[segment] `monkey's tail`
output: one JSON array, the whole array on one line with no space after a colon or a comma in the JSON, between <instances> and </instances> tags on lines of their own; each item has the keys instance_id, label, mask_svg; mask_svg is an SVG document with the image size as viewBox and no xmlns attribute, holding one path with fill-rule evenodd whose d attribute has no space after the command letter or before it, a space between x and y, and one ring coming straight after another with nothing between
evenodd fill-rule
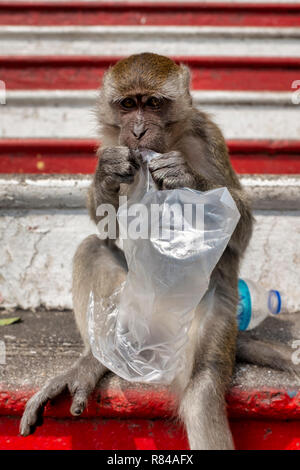
<instances>
[{"instance_id":1,"label":"monkey's tail","mask_svg":"<svg viewBox=\"0 0 300 470\"><path fill-rule=\"evenodd\" d=\"M249 337L246 332L240 332L238 336L237 343L236 357L238 362L243 362L265 367L268 367L276 370L285 371L293 375L298 381L300 384L300 364L295 364L292 357L294 350L285 344L273 343L266 341Z\"/></svg>"}]
</instances>

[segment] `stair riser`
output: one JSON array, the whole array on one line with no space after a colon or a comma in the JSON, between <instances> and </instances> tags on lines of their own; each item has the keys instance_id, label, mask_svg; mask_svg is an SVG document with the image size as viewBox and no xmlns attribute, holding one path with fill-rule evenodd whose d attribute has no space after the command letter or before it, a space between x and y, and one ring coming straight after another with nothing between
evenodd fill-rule
<instances>
[{"instance_id":1,"label":"stair riser","mask_svg":"<svg viewBox=\"0 0 300 470\"><path fill-rule=\"evenodd\" d=\"M7 2L0 6L0 24L19 25L19 24L34 25L95 25L99 24L106 25L180 25L249 26L298 26L300 21L300 6L291 2L285 5L252 4L240 5L236 4L220 3L216 5L211 5L203 3L187 2L178 3L170 2L155 2L147 5L143 2L131 2L122 5L111 2L64 2L54 5L48 2L32 4L24 3L20 6Z\"/></svg>"},{"instance_id":2,"label":"stair riser","mask_svg":"<svg viewBox=\"0 0 300 470\"><path fill-rule=\"evenodd\" d=\"M191 85L194 90L234 90L257 91L263 90L274 91L291 91L291 85L296 78L300 76L300 58L274 58L212 57L174 57L178 63L183 62L190 67L192 75ZM95 89L99 87L104 73L109 66L116 63L117 58L113 57L109 58L87 57L52 56L42 57L2 57L0 59L0 78L6 83L9 90L59 89Z\"/></svg>"},{"instance_id":3,"label":"stair riser","mask_svg":"<svg viewBox=\"0 0 300 470\"><path fill-rule=\"evenodd\" d=\"M59 174L74 174L79 173L86 174L93 173L96 167L97 159L95 154L96 142L92 140L84 148L80 149L80 143L76 144L76 140L66 141L71 146L62 145L60 141L54 139L49 142L49 146L45 145L42 140L38 140L35 144L30 145L27 141L31 139L22 140L16 139L2 139L0 142L0 173L17 173L48 174L52 173ZM236 141L228 141L231 162L237 173L244 174L258 173L261 174L300 174L300 143L298 143L298 148L293 149L292 146L282 149L280 141L276 146L276 142L266 145L264 149L253 149L252 142L245 142L244 148L239 150L231 147L231 142L234 144Z\"/></svg>"},{"instance_id":4,"label":"stair riser","mask_svg":"<svg viewBox=\"0 0 300 470\"><path fill-rule=\"evenodd\" d=\"M3 301L1 306L6 307L37 308L42 305L51 308L71 308L71 266L72 258L79 243L87 236L96 232L84 209L58 209L14 210L2 210L0 212L0 229L1 237L0 258L3 264L1 271L0 290ZM298 251L300 224L300 211L264 211L256 213L256 223L253 237L241 269L241 276L260 282L267 287L282 290L289 302L289 311L295 311L300 308L298 291L299 279L296 274L300 268L300 260Z\"/></svg>"},{"instance_id":5,"label":"stair riser","mask_svg":"<svg viewBox=\"0 0 300 470\"><path fill-rule=\"evenodd\" d=\"M38 429L34 435L24 438L18 435L19 419L4 417L0 417L0 449L5 450L149 450L189 450L187 439L183 428L173 422L162 420L151 420L133 419L127 420L79 419L73 420L69 419L61 420L46 418L42 428ZM275 421L271 419L264 420L234 420L230 422L236 449L241 450L299 450L300 444L299 434L300 430L300 421ZM116 453L112 451L111 458Z\"/></svg>"}]
</instances>

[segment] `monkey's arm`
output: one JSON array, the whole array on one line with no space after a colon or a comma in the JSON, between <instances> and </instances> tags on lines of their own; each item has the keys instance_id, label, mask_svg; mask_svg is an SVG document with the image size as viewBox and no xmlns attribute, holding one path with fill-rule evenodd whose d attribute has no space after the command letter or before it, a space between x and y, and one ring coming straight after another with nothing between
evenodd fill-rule
<instances>
[{"instance_id":1,"label":"monkey's arm","mask_svg":"<svg viewBox=\"0 0 300 470\"><path fill-rule=\"evenodd\" d=\"M229 243L229 247L241 256L242 256L248 245L252 234L254 219L252 213L251 206L236 174L232 167L226 143L223 135L218 126L208 118L206 114L196 110L194 115L193 124L193 136L196 150L199 147L201 166L199 169L202 176L205 170L205 177L201 176L207 189L211 189L219 187L226 186L235 202L240 214L240 219ZM204 168L201 172L202 164ZM201 186L201 180L198 185Z\"/></svg>"}]
</instances>

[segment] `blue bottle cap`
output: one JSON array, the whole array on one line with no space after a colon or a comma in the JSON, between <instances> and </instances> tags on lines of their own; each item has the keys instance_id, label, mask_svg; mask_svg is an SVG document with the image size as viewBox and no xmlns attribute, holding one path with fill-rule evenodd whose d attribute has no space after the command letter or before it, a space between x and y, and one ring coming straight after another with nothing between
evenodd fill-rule
<instances>
[{"instance_id":1,"label":"blue bottle cap","mask_svg":"<svg viewBox=\"0 0 300 470\"><path fill-rule=\"evenodd\" d=\"M246 330L249 325L251 318L252 305L250 292L247 283L243 279L239 279L238 282L239 301L237 315L238 327L240 331Z\"/></svg>"},{"instance_id":2,"label":"blue bottle cap","mask_svg":"<svg viewBox=\"0 0 300 470\"><path fill-rule=\"evenodd\" d=\"M281 309L281 296L279 291L277 290L270 290L269 292L268 303L268 307L269 311L273 314L277 314L280 313Z\"/></svg>"}]
</instances>

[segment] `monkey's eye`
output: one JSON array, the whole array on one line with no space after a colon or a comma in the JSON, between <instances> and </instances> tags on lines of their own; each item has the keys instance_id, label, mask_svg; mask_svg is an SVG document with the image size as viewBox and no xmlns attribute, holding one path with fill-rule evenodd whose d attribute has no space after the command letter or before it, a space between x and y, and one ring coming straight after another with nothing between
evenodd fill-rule
<instances>
[{"instance_id":1,"label":"monkey's eye","mask_svg":"<svg viewBox=\"0 0 300 470\"><path fill-rule=\"evenodd\" d=\"M153 97L151 97L147 100L146 105L154 109L158 109L161 105L161 100L159 98Z\"/></svg>"},{"instance_id":2,"label":"monkey's eye","mask_svg":"<svg viewBox=\"0 0 300 470\"><path fill-rule=\"evenodd\" d=\"M121 104L121 106L125 109L131 109L135 107L136 105L135 101L133 100L135 99L130 98L126 98L122 100L120 104Z\"/></svg>"}]
</instances>

